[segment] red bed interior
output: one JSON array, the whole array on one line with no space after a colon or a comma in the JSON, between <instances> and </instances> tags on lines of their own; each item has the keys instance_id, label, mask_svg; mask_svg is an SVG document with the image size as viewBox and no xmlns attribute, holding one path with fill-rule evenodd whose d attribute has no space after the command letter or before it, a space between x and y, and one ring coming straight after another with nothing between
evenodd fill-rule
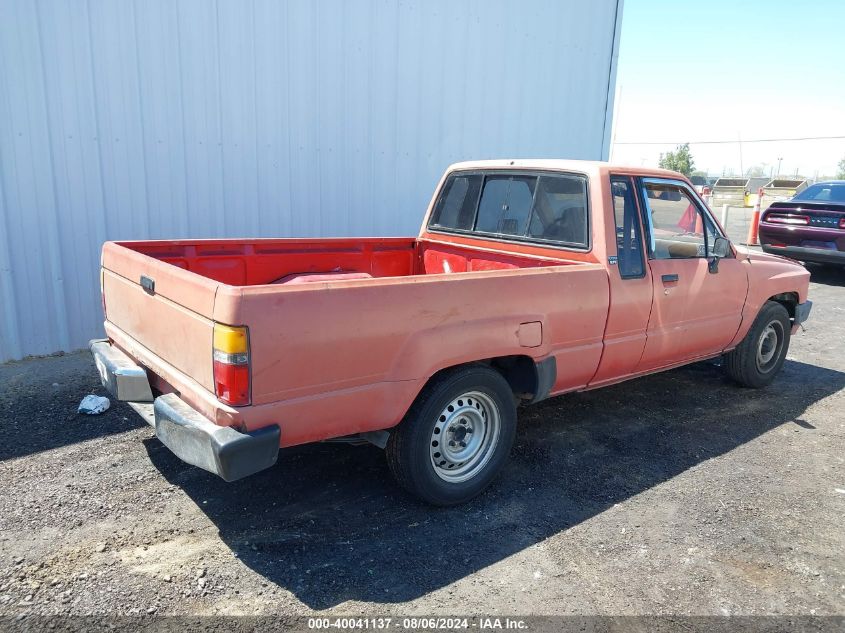
<instances>
[{"instance_id":1,"label":"red bed interior","mask_svg":"<svg viewBox=\"0 0 845 633\"><path fill-rule=\"evenodd\" d=\"M240 241L231 240L122 242L122 246L226 284L244 286L278 283L298 284L319 281L338 281L370 277L387 277L466 272L560 265L568 263L560 260L527 257L511 254L485 252L462 246L417 241L413 239L372 239L350 238L315 240L262 240Z\"/></svg>"}]
</instances>

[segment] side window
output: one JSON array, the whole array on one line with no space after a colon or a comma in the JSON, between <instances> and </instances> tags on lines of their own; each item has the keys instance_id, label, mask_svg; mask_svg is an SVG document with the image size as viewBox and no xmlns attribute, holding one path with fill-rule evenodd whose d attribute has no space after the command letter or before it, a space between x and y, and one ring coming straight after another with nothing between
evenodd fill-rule
<instances>
[{"instance_id":1,"label":"side window","mask_svg":"<svg viewBox=\"0 0 845 633\"><path fill-rule=\"evenodd\" d=\"M587 246L587 212L586 179L575 176L540 176L527 236L581 246Z\"/></svg>"},{"instance_id":2,"label":"side window","mask_svg":"<svg viewBox=\"0 0 845 633\"><path fill-rule=\"evenodd\" d=\"M615 220L618 263L618 269L622 278L642 278L645 273L645 267L641 237L640 223L633 189L629 178L613 177L611 183Z\"/></svg>"},{"instance_id":3,"label":"side window","mask_svg":"<svg viewBox=\"0 0 845 633\"><path fill-rule=\"evenodd\" d=\"M487 176L479 205L475 230L482 232L518 236L525 235L533 200L537 177L515 176L496 176Z\"/></svg>"},{"instance_id":4,"label":"side window","mask_svg":"<svg viewBox=\"0 0 845 633\"><path fill-rule=\"evenodd\" d=\"M673 259L704 258L712 247L713 241L718 234L713 224L682 187L670 184L647 182L643 183L643 196L646 212L650 214L652 233L650 237L652 254L655 259Z\"/></svg>"},{"instance_id":5,"label":"side window","mask_svg":"<svg viewBox=\"0 0 845 633\"><path fill-rule=\"evenodd\" d=\"M471 175L453 175L448 178L435 208L430 226L472 231L477 203L483 177L479 173Z\"/></svg>"}]
</instances>

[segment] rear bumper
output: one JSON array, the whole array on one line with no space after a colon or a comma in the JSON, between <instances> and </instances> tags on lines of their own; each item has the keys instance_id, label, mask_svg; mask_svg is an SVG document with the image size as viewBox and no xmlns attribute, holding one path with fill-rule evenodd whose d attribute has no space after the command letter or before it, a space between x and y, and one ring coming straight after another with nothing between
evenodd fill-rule
<instances>
[{"instance_id":1,"label":"rear bumper","mask_svg":"<svg viewBox=\"0 0 845 633\"><path fill-rule=\"evenodd\" d=\"M829 249L820 249L797 246L788 246L780 247L767 244L762 244L762 250L767 253L779 255L798 260L808 262L845 265L845 251L841 251Z\"/></svg>"},{"instance_id":2,"label":"rear bumper","mask_svg":"<svg viewBox=\"0 0 845 633\"><path fill-rule=\"evenodd\" d=\"M218 475L226 481L234 481L268 468L275 464L280 446L280 427L274 424L248 433L242 433L231 427L217 425L187 404L174 392L153 398L146 371L120 350L106 341L92 341L90 347L103 384L116 399L132 403L153 402L153 421L157 438L183 461Z\"/></svg>"},{"instance_id":3,"label":"rear bumper","mask_svg":"<svg viewBox=\"0 0 845 633\"><path fill-rule=\"evenodd\" d=\"M234 481L268 468L276 463L280 444L280 428L276 425L265 427L249 433L241 433L230 427L219 426L211 422L185 403L175 394L166 394L155 399L154 410L156 437L183 461L218 475L226 481Z\"/></svg>"}]
</instances>

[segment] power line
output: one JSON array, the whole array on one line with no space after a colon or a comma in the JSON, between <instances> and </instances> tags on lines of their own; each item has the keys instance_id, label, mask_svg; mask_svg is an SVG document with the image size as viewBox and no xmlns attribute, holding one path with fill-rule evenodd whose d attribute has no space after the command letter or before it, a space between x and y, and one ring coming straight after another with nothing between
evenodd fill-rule
<instances>
[{"instance_id":1,"label":"power line","mask_svg":"<svg viewBox=\"0 0 845 633\"><path fill-rule=\"evenodd\" d=\"M653 141L635 142L614 142L615 145L680 145L687 144L691 145L708 144L724 144L777 142L796 141L831 140L838 140L845 139L845 135L839 136L828 136L806 137L756 139L743 139L700 141L664 142Z\"/></svg>"}]
</instances>

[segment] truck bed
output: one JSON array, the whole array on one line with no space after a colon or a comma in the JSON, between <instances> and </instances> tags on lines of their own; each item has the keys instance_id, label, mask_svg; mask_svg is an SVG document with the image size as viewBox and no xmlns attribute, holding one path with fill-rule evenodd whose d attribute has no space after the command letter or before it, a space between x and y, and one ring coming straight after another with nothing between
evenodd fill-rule
<instances>
[{"instance_id":1,"label":"truck bed","mask_svg":"<svg viewBox=\"0 0 845 633\"><path fill-rule=\"evenodd\" d=\"M333 275L332 281L361 279L352 275L357 273L376 278L510 269L571 264L569 260L527 256L428 242L419 242L414 238L348 238L344 239L288 239L157 241L118 242L114 245L230 286L253 286L286 283L286 279L300 275Z\"/></svg>"},{"instance_id":2,"label":"truck bed","mask_svg":"<svg viewBox=\"0 0 845 633\"><path fill-rule=\"evenodd\" d=\"M412 238L344 239L214 240L106 243L103 253L103 282L107 336L150 370L157 389L178 392L186 402L219 424L256 428L276 422L283 400L282 446L388 427L395 425L426 380L444 366L521 352L533 358L555 355L558 367L568 366L552 389L558 392L586 385L598 364L609 301L607 274L601 265L509 253ZM252 380L252 406L235 409L220 403L214 396L211 348L214 323L249 326ZM316 276L319 283L290 283L292 279ZM569 367L568 358L578 356L577 367ZM559 341L554 350L548 340Z\"/></svg>"}]
</instances>

